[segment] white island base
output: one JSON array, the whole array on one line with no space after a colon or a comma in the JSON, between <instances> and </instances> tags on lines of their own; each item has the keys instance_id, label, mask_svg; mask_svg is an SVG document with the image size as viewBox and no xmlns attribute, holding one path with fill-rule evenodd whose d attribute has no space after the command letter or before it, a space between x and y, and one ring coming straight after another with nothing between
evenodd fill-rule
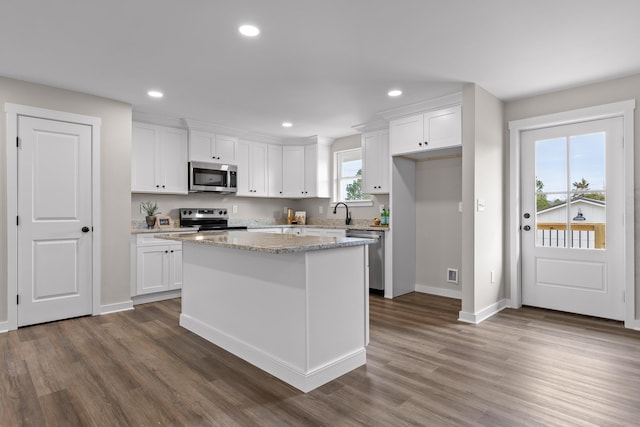
<instances>
[{"instance_id":1,"label":"white island base","mask_svg":"<svg viewBox=\"0 0 640 427\"><path fill-rule=\"evenodd\" d=\"M180 325L304 392L308 392L366 363L366 346L368 342L368 299L366 245L278 254L213 246L184 242L183 249L184 281L182 291L182 311Z\"/></svg>"}]
</instances>

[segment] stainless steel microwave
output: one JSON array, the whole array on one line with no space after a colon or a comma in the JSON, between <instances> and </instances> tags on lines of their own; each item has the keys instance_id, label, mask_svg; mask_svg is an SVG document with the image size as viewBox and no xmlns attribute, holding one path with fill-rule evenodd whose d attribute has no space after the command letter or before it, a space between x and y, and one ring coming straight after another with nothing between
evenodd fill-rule
<instances>
[{"instance_id":1,"label":"stainless steel microwave","mask_svg":"<svg viewBox=\"0 0 640 427\"><path fill-rule=\"evenodd\" d=\"M226 164L202 162L193 161L189 163L189 192L213 192L225 194L237 193L237 166Z\"/></svg>"}]
</instances>

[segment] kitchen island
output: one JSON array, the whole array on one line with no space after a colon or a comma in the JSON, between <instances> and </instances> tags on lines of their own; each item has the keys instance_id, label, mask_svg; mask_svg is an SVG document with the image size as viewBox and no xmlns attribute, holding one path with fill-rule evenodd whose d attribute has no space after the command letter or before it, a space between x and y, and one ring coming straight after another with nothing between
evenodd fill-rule
<instances>
[{"instance_id":1,"label":"kitchen island","mask_svg":"<svg viewBox=\"0 0 640 427\"><path fill-rule=\"evenodd\" d=\"M183 281L180 325L304 392L310 391L366 363L366 346L368 342L368 287L367 244L374 242L368 239L286 235L237 231L219 231L185 235L170 235L165 238L183 242Z\"/></svg>"}]
</instances>

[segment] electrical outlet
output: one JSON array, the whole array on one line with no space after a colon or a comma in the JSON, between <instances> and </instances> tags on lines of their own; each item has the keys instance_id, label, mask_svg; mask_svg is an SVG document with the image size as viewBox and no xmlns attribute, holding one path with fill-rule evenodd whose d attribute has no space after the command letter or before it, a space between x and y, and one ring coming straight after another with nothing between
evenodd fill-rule
<instances>
[{"instance_id":1,"label":"electrical outlet","mask_svg":"<svg viewBox=\"0 0 640 427\"><path fill-rule=\"evenodd\" d=\"M237 205L233 205L232 208L232 213L237 214L238 212L238 207Z\"/></svg>"},{"instance_id":2,"label":"electrical outlet","mask_svg":"<svg viewBox=\"0 0 640 427\"><path fill-rule=\"evenodd\" d=\"M319 214L323 214L323 212L324 210L322 205L320 205L319 208Z\"/></svg>"},{"instance_id":3,"label":"electrical outlet","mask_svg":"<svg viewBox=\"0 0 640 427\"><path fill-rule=\"evenodd\" d=\"M288 212L288 208L286 207L283 208L283 213L286 215Z\"/></svg>"}]
</instances>

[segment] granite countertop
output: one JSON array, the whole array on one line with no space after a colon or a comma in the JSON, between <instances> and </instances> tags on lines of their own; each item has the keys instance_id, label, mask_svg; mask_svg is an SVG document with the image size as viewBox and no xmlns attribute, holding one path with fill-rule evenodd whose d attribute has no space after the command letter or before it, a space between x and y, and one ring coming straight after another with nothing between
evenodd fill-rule
<instances>
[{"instance_id":1,"label":"granite countertop","mask_svg":"<svg viewBox=\"0 0 640 427\"><path fill-rule=\"evenodd\" d=\"M307 228L330 229L359 230L376 231L388 231L390 226L376 226L372 225L368 226L358 225L323 225L307 224L303 225L295 224L286 224L282 225L254 225L247 228L253 229L268 228Z\"/></svg>"},{"instance_id":2,"label":"granite countertop","mask_svg":"<svg viewBox=\"0 0 640 427\"><path fill-rule=\"evenodd\" d=\"M339 237L301 236L289 234L252 233L247 231L217 231L201 232L197 234L171 234L161 237L164 239L206 245L271 253L276 254L301 252L362 245L376 243L374 239Z\"/></svg>"}]
</instances>

